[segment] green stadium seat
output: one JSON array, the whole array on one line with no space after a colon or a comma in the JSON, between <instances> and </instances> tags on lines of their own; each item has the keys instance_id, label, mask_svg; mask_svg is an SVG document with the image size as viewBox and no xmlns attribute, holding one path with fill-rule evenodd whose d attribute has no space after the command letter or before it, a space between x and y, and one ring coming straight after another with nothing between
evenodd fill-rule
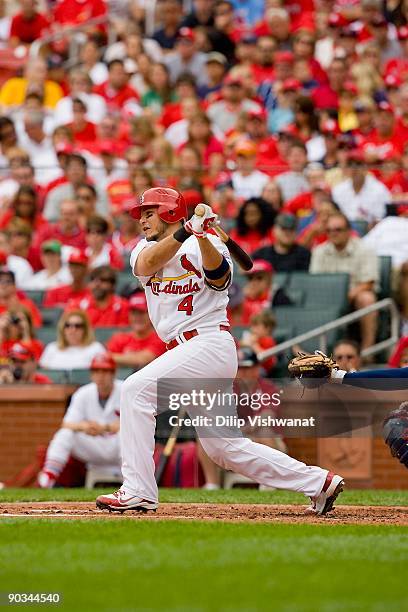
<instances>
[{"instance_id":1,"label":"green stadium seat","mask_svg":"<svg viewBox=\"0 0 408 612\"><path fill-rule=\"evenodd\" d=\"M130 367L119 367L117 370L116 374L116 378L120 380L124 380L129 377L129 376L135 372L134 368Z\"/></svg>"},{"instance_id":2,"label":"green stadium seat","mask_svg":"<svg viewBox=\"0 0 408 612\"><path fill-rule=\"evenodd\" d=\"M360 219L361 220L355 220L351 222L352 229L354 230L358 233L360 237L363 237L368 231L368 222L364 220Z\"/></svg>"},{"instance_id":3,"label":"green stadium seat","mask_svg":"<svg viewBox=\"0 0 408 612\"><path fill-rule=\"evenodd\" d=\"M391 296L391 292L392 272L392 257L388 256L379 256L380 283L380 288L378 296L378 299L386 298Z\"/></svg>"},{"instance_id":4,"label":"green stadium seat","mask_svg":"<svg viewBox=\"0 0 408 612\"><path fill-rule=\"evenodd\" d=\"M64 384L70 384L70 372L66 370L62 370L43 368L38 368L38 372L47 376L51 379L53 383Z\"/></svg>"},{"instance_id":5,"label":"green stadium seat","mask_svg":"<svg viewBox=\"0 0 408 612\"><path fill-rule=\"evenodd\" d=\"M295 272L291 273L289 290L302 290L304 294L303 304L307 309L315 307L337 307L343 315L348 309L348 299L347 297L349 285L349 275L342 273L333 273L311 274L307 272Z\"/></svg>"},{"instance_id":6,"label":"green stadium seat","mask_svg":"<svg viewBox=\"0 0 408 612\"><path fill-rule=\"evenodd\" d=\"M334 306L322 308L309 308L289 306L284 306L273 309L277 320L277 326L276 331L286 328L291 328L293 331L293 337L319 327L324 324L335 320L343 314L341 308ZM302 348L306 350L311 351L318 348L318 340L316 338L302 344ZM337 332L333 331L328 334L328 342L329 346L333 345L337 338Z\"/></svg>"},{"instance_id":7,"label":"green stadium seat","mask_svg":"<svg viewBox=\"0 0 408 612\"><path fill-rule=\"evenodd\" d=\"M116 288L115 291L117 294L121 294L122 290L130 283L134 284L138 284L136 277L134 277L130 271L129 267L128 269L129 270L118 273L117 280Z\"/></svg>"},{"instance_id":8,"label":"green stadium seat","mask_svg":"<svg viewBox=\"0 0 408 612\"><path fill-rule=\"evenodd\" d=\"M41 290L25 290L24 292L28 298L34 302L38 307L41 307L42 305L45 292Z\"/></svg>"},{"instance_id":9,"label":"green stadium seat","mask_svg":"<svg viewBox=\"0 0 408 612\"><path fill-rule=\"evenodd\" d=\"M50 343L51 342L56 341L57 337L57 331L55 327L54 327L48 326L50 327L42 327L38 328L35 330L36 334L36 337L45 345Z\"/></svg>"},{"instance_id":10,"label":"green stadium seat","mask_svg":"<svg viewBox=\"0 0 408 612\"><path fill-rule=\"evenodd\" d=\"M55 328L63 312L63 309L58 307L46 308L42 307L40 310L43 322L43 326L47 327L51 326Z\"/></svg>"},{"instance_id":11,"label":"green stadium seat","mask_svg":"<svg viewBox=\"0 0 408 612\"><path fill-rule=\"evenodd\" d=\"M90 377L90 372L89 367L85 369L73 369L67 372L69 375L69 379L71 384L82 385L87 384L91 382Z\"/></svg>"},{"instance_id":12,"label":"green stadium seat","mask_svg":"<svg viewBox=\"0 0 408 612\"><path fill-rule=\"evenodd\" d=\"M106 343L113 335L119 332L127 332L131 330L127 327L120 327L114 326L116 327L97 327L94 329L96 340L102 343Z\"/></svg>"}]
</instances>

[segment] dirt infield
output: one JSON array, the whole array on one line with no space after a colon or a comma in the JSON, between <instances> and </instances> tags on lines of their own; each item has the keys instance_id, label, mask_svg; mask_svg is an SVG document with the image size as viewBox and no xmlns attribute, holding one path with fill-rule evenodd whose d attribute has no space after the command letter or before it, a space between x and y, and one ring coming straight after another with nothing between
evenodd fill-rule
<instances>
[{"instance_id":1,"label":"dirt infield","mask_svg":"<svg viewBox=\"0 0 408 612\"><path fill-rule=\"evenodd\" d=\"M188 503L163 503L156 512L143 513L127 511L123 514L98 510L92 502L26 502L24 503L0 503L0 518L20 517L25 518L88 519L107 518L113 520L196 520L236 522L290 523L327 524L387 524L408 526L408 507L360 506L338 506L327 517L317 517L307 512L305 506L296 505L234 504Z\"/></svg>"}]
</instances>

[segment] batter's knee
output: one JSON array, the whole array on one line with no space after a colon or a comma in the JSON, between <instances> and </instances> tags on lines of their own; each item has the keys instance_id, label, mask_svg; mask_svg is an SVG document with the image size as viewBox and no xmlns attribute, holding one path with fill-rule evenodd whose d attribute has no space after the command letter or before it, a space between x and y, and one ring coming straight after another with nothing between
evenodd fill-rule
<instances>
[{"instance_id":1,"label":"batter's knee","mask_svg":"<svg viewBox=\"0 0 408 612\"><path fill-rule=\"evenodd\" d=\"M227 458L228 452L228 442L222 439L204 438L200 438L201 445L206 453L212 461L221 467L226 467Z\"/></svg>"},{"instance_id":2,"label":"batter's knee","mask_svg":"<svg viewBox=\"0 0 408 612\"><path fill-rule=\"evenodd\" d=\"M148 381L142 374L141 372L136 372L124 381L121 388L121 410L125 409L129 406L134 407L140 406L141 407L151 403L155 398L155 393L153 397L153 382Z\"/></svg>"}]
</instances>

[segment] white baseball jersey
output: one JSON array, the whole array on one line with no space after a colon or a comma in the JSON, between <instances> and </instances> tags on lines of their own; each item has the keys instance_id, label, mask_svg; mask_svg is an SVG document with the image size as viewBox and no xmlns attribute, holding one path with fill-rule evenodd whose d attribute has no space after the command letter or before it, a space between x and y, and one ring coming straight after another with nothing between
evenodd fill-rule
<instances>
[{"instance_id":1,"label":"white baseball jersey","mask_svg":"<svg viewBox=\"0 0 408 612\"><path fill-rule=\"evenodd\" d=\"M97 387L95 383L88 384L81 387L73 394L70 405L64 418L64 423L76 423L85 420L97 422L101 424L107 424L115 421L119 418L120 412L120 392L123 381L119 380L115 380L113 390L104 407L101 406L99 402Z\"/></svg>"},{"instance_id":2,"label":"white baseball jersey","mask_svg":"<svg viewBox=\"0 0 408 612\"><path fill-rule=\"evenodd\" d=\"M226 290L219 291L212 289L206 284L202 264L202 258L197 239L192 235L182 244L174 257L160 270L155 275L148 277L137 277L145 288L149 315L155 329L159 336L164 342L168 342L180 334L194 329L201 330L208 330L215 329L220 325L229 325L226 310L228 302L228 295ZM228 262L232 272L233 266L228 249L218 236L207 235L211 242ZM133 250L130 256L130 264L133 271L138 257L141 251L154 245L157 241L149 241L142 239Z\"/></svg>"}]
</instances>

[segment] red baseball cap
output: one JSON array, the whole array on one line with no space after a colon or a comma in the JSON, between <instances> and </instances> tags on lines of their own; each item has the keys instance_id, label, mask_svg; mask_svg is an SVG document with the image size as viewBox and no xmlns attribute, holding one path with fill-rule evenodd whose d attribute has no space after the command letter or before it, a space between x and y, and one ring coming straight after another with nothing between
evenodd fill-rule
<instances>
[{"instance_id":1,"label":"red baseball cap","mask_svg":"<svg viewBox=\"0 0 408 612\"><path fill-rule=\"evenodd\" d=\"M102 353L95 356L92 360L90 368L92 370L105 370L116 371L116 364L112 357L107 353Z\"/></svg>"},{"instance_id":2,"label":"red baseball cap","mask_svg":"<svg viewBox=\"0 0 408 612\"><path fill-rule=\"evenodd\" d=\"M245 273L249 276L258 273L262 273L262 272L270 274L272 274L274 270L272 265L267 261L262 259L257 259L253 261L253 267L247 272Z\"/></svg>"},{"instance_id":3,"label":"red baseball cap","mask_svg":"<svg viewBox=\"0 0 408 612\"><path fill-rule=\"evenodd\" d=\"M243 85L243 81L242 78L229 74L224 78L223 83L223 85L236 85L241 86Z\"/></svg>"},{"instance_id":4,"label":"red baseball cap","mask_svg":"<svg viewBox=\"0 0 408 612\"><path fill-rule=\"evenodd\" d=\"M181 27L177 35L177 39L186 39L192 41L190 42L194 42L196 38L196 35L193 29L188 27Z\"/></svg>"},{"instance_id":5,"label":"red baseball cap","mask_svg":"<svg viewBox=\"0 0 408 612\"><path fill-rule=\"evenodd\" d=\"M249 111L247 115L248 119L257 119L261 121L265 121L266 120L268 116L266 110L262 108L257 108L259 109L254 109Z\"/></svg>"},{"instance_id":6,"label":"red baseball cap","mask_svg":"<svg viewBox=\"0 0 408 612\"><path fill-rule=\"evenodd\" d=\"M399 88L402 84L402 79L397 75L393 73L389 73L385 75L384 80L386 87L393 88Z\"/></svg>"},{"instance_id":7,"label":"red baseball cap","mask_svg":"<svg viewBox=\"0 0 408 612\"><path fill-rule=\"evenodd\" d=\"M334 28L347 26L349 22L348 21L344 16L339 13L334 12L329 15L328 22L329 27L334 27Z\"/></svg>"},{"instance_id":8,"label":"red baseball cap","mask_svg":"<svg viewBox=\"0 0 408 612\"><path fill-rule=\"evenodd\" d=\"M404 25L405 26L401 26L398 30L398 36L399 40L404 40L408 39L408 26Z\"/></svg>"},{"instance_id":9,"label":"red baseball cap","mask_svg":"<svg viewBox=\"0 0 408 612\"><path fill-rule=\"evenodd\" d=\"M377 109L378 111L382 111L390 113L394 115L394 110L392 106L388 101L384 100L377 104Z\"/></svg>"},{"instance_id":10,"label":"red baseball cap","mask_svg":"<svg viewBox=\"0 0 408 612\"><path fill-rule=\"evenodd\" d=\"M69 155L73 153L74 149L74 148L70 142L66 141L59 141L55 146L56 155L63 154Z\"/></svg>"},{"instance_id":11,"label":"red baseball cap","mask_svg":"<svg viewBox=\"0 0 408 612\"><path fill-rule=\"evenodd\" d=\"M23 361L35 360L35 356L31 348L29 343L23 342L18 342L13 344L9 350L8 354L9 358L18 360Z\"/></svg>"},{"instance_id":12,"label":"red baseball cap","mask_svg":"<svg viewBox=\"0 0 408 612\"><path fill-rule=\"evenodd\" d=\"M88 257L84 251L80 249L73 249L69 255L68 259L68 263L71 264L78 264L87 265L88 263Z\"/></svg>"},{"instance_id":13,"label":"red baseball cap","mask_svg":"<svg viewBox=\"0 0 408 612\"><path fill-rule=\"evenodd\" d=\"M301 82L297 79L293 78L288 78L283 81L282 86L282 91L296 91L300 90L302 86Z\"/></svg>"},{"instance_id":14,"label":"red baseball cap","mask_svg":"<svg viewBox=\"0 0 408 612\"><path fill-rule=\"evenodd\" d=\"M322 122L321 128L321 132L324 134L331 134L336 136L340 134L340 130L337 121L334 120L329 118Z\"/></svg>"},{"instance_id":15,"label":"red baseball cap","mask_svg":"<svg viewBox=\"0 0 408 612\"><path fill-rule=\"evenodd\" d=\"M275 54L274 59L275 63L293 63L294 61L294 54L290 51L280 51L276 53Z\"/></svg>"},{"instance_id":16,"label":"red baseball cap","mask_svg":"<svg viewBox=\"0 0 408 612\"><path fill-rule=\"evenodd\" d=\"M129 309L132 310L137 310L142 312L146 312L147 310L147 301L144 293L139 292L131 296L128 303L129 303Z\"/></svg>"},{"instance_id":17,"label":"red baseball cap","mask_svg":"<svg viewBox=\"0 0 408 612\"><path fill-rule=\"evenodd\" d=\"M8 255L6 251L0 250L0 266L4 266L7 265Z\"/></svg>"}]
</instances>

